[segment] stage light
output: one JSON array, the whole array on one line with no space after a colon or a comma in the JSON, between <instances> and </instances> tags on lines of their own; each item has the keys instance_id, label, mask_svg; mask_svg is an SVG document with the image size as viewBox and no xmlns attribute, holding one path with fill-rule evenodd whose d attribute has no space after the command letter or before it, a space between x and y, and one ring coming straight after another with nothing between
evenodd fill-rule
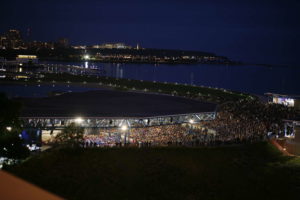
<instances>
[{"instance_id":1,"label":"stage light","mask_svg":"<svg viewBox=\"0 0 300 200\"><path fill-rule=\"evenodd\" d=\"M75 120L76 123L80 123L79 124L83 122L83 119L81 117L77 117Z\"/></svg>"},{"instance_id":2,"label":"stage light","mask_svg":"<svg viewBox=\"0 0 300 200\"><path fill-rule=\"evenodd\" d=\"M128 130L128 126L124 125L122 125L121 128L122 131L124 131Z\"/></svg>"}]
</instances>

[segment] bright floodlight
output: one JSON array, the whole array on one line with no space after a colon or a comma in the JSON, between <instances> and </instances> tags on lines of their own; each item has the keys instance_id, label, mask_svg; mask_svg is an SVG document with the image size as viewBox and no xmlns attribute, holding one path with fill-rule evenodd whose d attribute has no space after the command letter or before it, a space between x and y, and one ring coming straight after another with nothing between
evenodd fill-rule
<instances>
[{"instance_id":1,"label":"bright floodlight","mask_svg":"<svg viewBox=\"0 0 300 200\"><path fill-rule=\"evenodd\" d=\"M190 124L193 124L194 122L193 118L192 120L191 118L189 121Z\"/></svg>"},{"instance_id":2,"label":"bright floodlight","mask_svg":"<svg viewBox=\"0 0 300 200\"><path fill-rule=\"evenodd\" d=\"M128 127L126 125L122 125L121 128L122 131L124 131L128 130Z\"/></svg>"},{"instance_id":3,"label":"bright floodlight","mask_svg":"<svg viewBox=\"0 0 300 200\"><path fill-rule=\"evenodd\" d=\"M7 130L10 131L12 130L12 127L6 127Z\"/></svg>"},{"instance_id":4,"label":"bright floodlight","mask_svg":"<svg viewBox=\"0 0 300 200\"><path fill-rule=\"evenodd\" d=\"M84 120L80 117L77 117L75 120L76 123L82 123L83 121Z\"/></svg>"},{"instance_id":5,"label":"bright floodlight","mask_svg":"<svg viewBox=\"0 0 300 200\"><path fill-rule=\"evenodd\" d=\"M84 55L84 59L86 59L86 60L90 58L90 56L88 55Z\"/></svg>"}]
</instances>

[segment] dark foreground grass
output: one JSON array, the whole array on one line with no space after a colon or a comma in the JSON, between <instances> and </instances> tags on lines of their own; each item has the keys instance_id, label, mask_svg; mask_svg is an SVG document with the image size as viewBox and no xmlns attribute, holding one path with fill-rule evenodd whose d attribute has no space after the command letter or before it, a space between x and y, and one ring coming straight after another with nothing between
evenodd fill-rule
<instances>
[{"instance_id":1,"label":"dark foreground grass","mask_svg":"<svg viewBox=\"0 0 300 200\"><path fill-rule=\"evenodd\" d=\"M300 195L300 162L299 158L284 157L268 143L261 143L249 145L212 148L159 148L139 149L133 148L111 149L61 149L43 153L30 159L18 166L11 167L8 171L31 182L68 199L294 199Z\"/></svg>"}]
</instances>

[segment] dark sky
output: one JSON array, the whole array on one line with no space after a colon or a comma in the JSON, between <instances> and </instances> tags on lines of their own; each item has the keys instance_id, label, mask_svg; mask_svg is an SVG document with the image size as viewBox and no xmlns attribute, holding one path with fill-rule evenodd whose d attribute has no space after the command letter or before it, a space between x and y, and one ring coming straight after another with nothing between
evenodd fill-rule
<instances>
[{"instance_id":1,"label":"dark sky","mask_svg":"<svg viewBox=\"0 0 300 200\"><path fill-rule=\"evenodd\" d=\"M153 48L163 48L197 50L213 52L219 55L227 56L233 59L250 62L280 64L300 63L298 58L300 54L299 48L300 24L300 0L283 0L279 1L273 0L243 0L239 1L229 0L144 0L57 0L10 0L1 3L0 22L0 32L4 33L8 29L19 29L24 32L30 27L32 31L32 38L45 41L57 40L60 36L69 38L72 44L99 44L105 42L124 42L131 45L139 43L144 47Z\"/></svg>"}]
</instances>

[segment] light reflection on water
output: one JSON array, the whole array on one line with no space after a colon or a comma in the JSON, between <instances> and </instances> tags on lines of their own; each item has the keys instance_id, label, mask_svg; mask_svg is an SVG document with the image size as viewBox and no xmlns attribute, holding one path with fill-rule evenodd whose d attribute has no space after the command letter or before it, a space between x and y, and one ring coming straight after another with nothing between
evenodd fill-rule
<instances>
[{"instance_id":1,"label":"light reflection on water","mask_svg":"<svg viewBox=\"0 0 300 200\"><path fill-rule=\"evenodd\" d=\"M69 67L61 69L54 66L48 67L47 70L54 71L68 70L73 73L79 74L94 73L104 76L108 76L118 78L124 78L162 82L168 82L188 84L193 84L201 86L206 86L226 89L257 94L263 94L267 92L290 94L300 94L300 68L291 66L285 67L270 67L250 65L236 66L238 65L218 65L196 64L189 65L185 64L172 65L164 64L122 64L100 63L88 61L84 62L43 62L50 64L61 64L65 66L80 66L80 68L75 68ZM37 87L30 90L28 94L31 93L35 96L39 96L45 93L44 91L37 91ZM78 87L73 89L74 91L87 90L87 88L82 88ZM28 90L17 92L16 95L26 94ZM59 87L67 87L65 88L58 88L58 90L62 90L71 89L66 86L56 86ZM40 88L48 91L47 87L53 88L50 86L41 86ZM7 89L0 86L0 91L7 90ZM15 91L12 87L10 90ZM23 71L25 70L23 66Z\"/></svg>"},{"instance_id":2,"label":"light reflection on water","mask_svg":"<svg viewBox=\"0 0 300 200\"><path fill-rule=\"evenodd\" d=\"M290 94L300 94L300 67L295 66L277 67L271 67L251 65L219 65L197 64L180 64L176 65L162 64L119 64L103 63L89 62L87 66L102 70L102 75L118 78L124 78L162 82L174 82L199 85L221 88L244 92L259 94L263 94L267 92ZM68 65L83 65L83 62L67 62Z\"/></svg>"}]
</instances>

